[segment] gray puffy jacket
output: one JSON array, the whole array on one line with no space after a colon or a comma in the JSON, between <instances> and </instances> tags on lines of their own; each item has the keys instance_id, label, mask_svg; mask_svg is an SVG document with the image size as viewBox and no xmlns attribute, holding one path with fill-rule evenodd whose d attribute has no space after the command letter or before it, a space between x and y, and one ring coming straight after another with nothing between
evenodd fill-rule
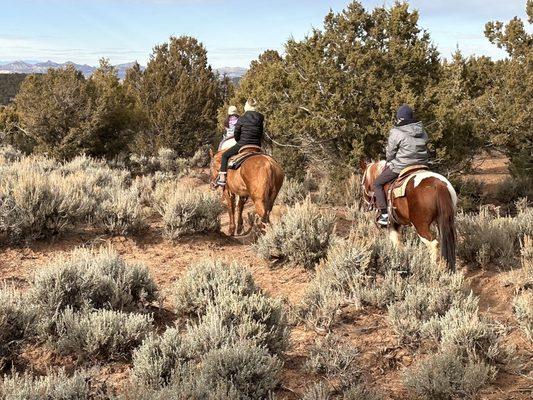
<instances>
[{"instance_id":1,"label":"gray puffy jacket","mask_svg":"<svg viewBox=\"0 0 533 400\"><path fill-rule=\"evenodd\" d=\"M391 129L386 150L386 159L389 166L395 173L399 173L407 166L419 164L427 164L429 159L427 147L428 136L423 127L422 122L418 122L402 126L398 126Z\"/></svg>"}]
</instances>

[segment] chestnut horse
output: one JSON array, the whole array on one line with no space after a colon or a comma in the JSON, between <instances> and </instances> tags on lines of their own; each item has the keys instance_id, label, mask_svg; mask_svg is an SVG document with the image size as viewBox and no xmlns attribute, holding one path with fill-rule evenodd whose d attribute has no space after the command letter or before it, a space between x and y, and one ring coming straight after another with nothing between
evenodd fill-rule
<instances>
[{"instance_id":1,"label":"chestnut horse","mask_svg":"<svg viewBox=\"0 0 533 400\"><path fill-rule=\"evenodd\" d=\"M397 222L392 222L389 226L389 233L392 243L400 244L400 225L413 225L422 241L430 248L433 260L437 258L439 243L431 229L432 224L436 223L438 229L441 249L440 253L451 270L455 271L456 251L455 213L456 211L457 195L451 183L442 175L427 171L415 172L416 176L409 181L405 191L405 196L393 199L393 205ZM374 191L374 182L385 166L385 160L374 163L360 165L364 171L362 182L365 201L372 210ZM385 190L387 194L391 184L387 184Z\"/></svg>"},{"instance_id":2,"label":"chestnut horse","mask_svg":"<svg viewBox=\"0 0 533 400\"><path fill-rule=\"evenodd\" d=\"M284 173L280 165L271 157L265 154L259 154L247 158L237 170L229 169L227 176L227 182L223 192L224 197L228 207L229 217L229 232L230 236L242 234L243 228L243 220L242 216L244 205L250 197L254 204L256 213L260 218L263 224L269 223L269 217L275 201L284 180ZM216 153L210 152L211 160L210 168L212 180L216 179L220 167L223 150ZM235 224L235 209L237 209L237 224Z\"/></svg>"}]
</instances>

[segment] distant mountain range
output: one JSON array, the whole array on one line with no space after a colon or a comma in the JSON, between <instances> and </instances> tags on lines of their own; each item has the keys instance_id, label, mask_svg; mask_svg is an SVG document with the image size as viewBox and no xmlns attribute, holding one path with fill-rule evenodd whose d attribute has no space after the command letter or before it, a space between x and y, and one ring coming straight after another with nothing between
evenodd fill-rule
<instances>
[{"instance_id":1,"label":"distant mountain range","mask_svg":"<svg viewBox=\"0 0 533 400\"><path fill-rule=\"evenodd\" d=\"M20 61L4 62L0 62L0 74L4 74L21 73L25 74L40 73L46 73L49 68L62 68L68 65L72 65L87 77L91 75L97 67L85 64L77 64L72 62L58 63L51 61L42 62L23 60L25 61L18 60ZM223 68L214 69L222 75L226 74L229 78L240 78L246 73L247 69L238 67L223 67ZM115 65L120 79L124 78L127 70L133 66L134 62Z\"/></svg>"}]
</instances>

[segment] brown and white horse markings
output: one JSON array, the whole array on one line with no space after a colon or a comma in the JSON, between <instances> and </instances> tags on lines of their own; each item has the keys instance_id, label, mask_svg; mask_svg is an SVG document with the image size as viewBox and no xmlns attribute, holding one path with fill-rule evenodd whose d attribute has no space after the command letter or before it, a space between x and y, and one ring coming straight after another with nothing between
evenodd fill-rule
<instances>
[{"instance_id":1,"label":"brown and white horse markings","mask_svg":"<svg viewBox=\"0 0 533 400\"><path fill-rule=\"evenodd\" d=\"M400 225L413 225L422 241L430 249L432 258L437 260L440 244L440 254L444 259L451 270L455 271L456 251L456 242L455 219L457 196L453 187L445 177L436 173L427 171L421 171L408 183L404 197L394 198L393 204L399 224L393 223L389 228L389 234L392 242L398 245L400 244ZM374 190L374 182L385 166L385 161L362 165L364 172L362 183L365 203L371 204ZM439 241L430 229L433 224L437 225L439 233ZM384 186L387 192L390 184Z\"/></svg>"}]
</instances>

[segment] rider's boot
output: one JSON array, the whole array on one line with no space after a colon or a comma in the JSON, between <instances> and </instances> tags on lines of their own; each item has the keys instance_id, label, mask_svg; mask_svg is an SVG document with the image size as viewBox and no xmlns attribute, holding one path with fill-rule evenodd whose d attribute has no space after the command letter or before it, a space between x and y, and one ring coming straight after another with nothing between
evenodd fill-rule
<instances>
[{"instance_id":1,"label":"rider's boot","mask_svg":"<svg viewBox=\"0 0 533 400\"><path fill-rule=\"evenodd\" d=\"M389 224L389 218L387 209L382 209L381 212L380 216L378 217L377 224L383 227L387 227Z\"/></svg>"},{"instance_id":2,"label":"rider's boot","mask_svg":"<svg viewBox=\"0 0 533 400\"><path fill-rule=\"evenodd\" d=\"M217 185L215 186L225 187L226 183L227 172L219 172L219 175L217 180L215 184Z\"/></svg>"}]
</instances>

